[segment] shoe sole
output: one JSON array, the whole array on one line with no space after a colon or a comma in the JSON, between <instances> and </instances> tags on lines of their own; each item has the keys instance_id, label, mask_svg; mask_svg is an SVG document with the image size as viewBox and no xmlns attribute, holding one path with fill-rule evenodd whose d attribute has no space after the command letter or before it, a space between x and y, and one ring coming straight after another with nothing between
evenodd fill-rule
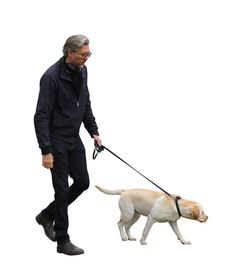
<instances>
[{"instance_id":1,"label":"shoe sole","mask_svg":"<svg viewBox=\"0 0 235 277\"><path fill-rule=\"evenodd\" d=\"M57 253L63 254L71 256L80 255L86 253L84 251L82 252L76 253L78 252L68 252L66 253L57 249Z\"/></svg>"}]
</instances>

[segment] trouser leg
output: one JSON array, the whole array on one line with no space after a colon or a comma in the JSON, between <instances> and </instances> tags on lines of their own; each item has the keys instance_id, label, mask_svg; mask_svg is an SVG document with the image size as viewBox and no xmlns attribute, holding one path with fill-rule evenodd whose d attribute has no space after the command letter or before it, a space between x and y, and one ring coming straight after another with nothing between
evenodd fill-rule
<instances>
[{"instance_id":1,"label":"trouser leg","mask_svg":"<svg viewBox=\"0 0 235 277\"><path fill-rule=\"evenodd\" d=\"M68 203L69 187L68 178L69 174L68 159L68 145L62 141L52 140L52 152L54 159L53 167L51 170L52 181L54 189L55 194L54 195L54 202L50 203L48 207L41 212L43 216L47 219L51 221L55 221L54 230L56 235L56 239L58 243L69 241L69 236L67 231L68 229Z\"/></svg>"},{"instance_id":2,"label":"trouser leg","mask_svg":"<svg viewBox=\"0 0 235 277\"><path fill-rule=\"evenodd\" d=\"M54 164L51 170L52 180L55 193L54 198L55 198L54 203L52 206L54 211L50 211L53 213L55 222L54 227L57 243L61 243L69 241L68 228L69 223L68 218L68 199L69 191L68 176L69 172L68 167L68 152L64 148L62 153L54 153Z\"/></svg>"},{"instance_id":3,"label":"trouser leg","mask_svg":"<svg viewBox=\"0 0 235 277\"><path fill-rule=\"evenodd\" d=\"M68 200L70 205L79 195L81 195L84 190L88 189L89 185L89 177L87 169L86 158L85 149L82 142L80 138L78 138L76 142L75 147L69 154L69 174L72 179L73 179L73 183L70 187Z\"/></svg>"},{"instance_id":4,"label":"trouser leg","mask_svg":"<svg viewBox=\"0 0 235 277\"><path fill-rule=\"evenodd\" d=\"M66 225L68 229L68 220L67 209L68 205L72 203L84 190L88 189L89 185L89 177L87 169L85 150L82 142L79 137L71 148L71 145L69 151L65 151L64 156L60 153L59 155L54 152L54 166L52 170L53 185L55 190L55 200L49 204L47 208L42 211L42 213L48 220L53 221L55 220L55 231L58 235L58 239L64 237L64 239L68 238ZM68 182L68 175L70 175L73 180L73 184L69 187ZM57 215L57 221L56 218L56 213Z\"/></svg>"}]
</instances>

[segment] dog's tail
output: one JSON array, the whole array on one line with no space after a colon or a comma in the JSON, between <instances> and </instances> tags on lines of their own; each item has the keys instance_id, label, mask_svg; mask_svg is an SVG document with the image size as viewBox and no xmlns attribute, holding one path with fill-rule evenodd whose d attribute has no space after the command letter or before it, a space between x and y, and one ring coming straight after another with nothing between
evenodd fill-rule
<instances>
[{"instance_id":1,"label":"dog's tail","mask_svg":"<svg viewBox=\"0 0 235 277\"><path fill-rule=\"evenodd\" d=\"M95 186L97 189L106 194L111 195L120 195L124 192L126 191L122 189L118 190L109 190L104 188L98 187L100 186Z\"/></svg>"}]
</instances>

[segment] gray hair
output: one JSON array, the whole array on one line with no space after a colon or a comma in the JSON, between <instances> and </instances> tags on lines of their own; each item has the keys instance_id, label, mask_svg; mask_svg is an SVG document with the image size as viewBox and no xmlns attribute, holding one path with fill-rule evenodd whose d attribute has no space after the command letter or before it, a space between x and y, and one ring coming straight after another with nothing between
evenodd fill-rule
<instances>
[{"instance_id":1,"label":"gray hair","mask_svg":"<svg viewBox=\"0 0 235 277\"><path fill-rule=\"evenodd\" d=\"M68 52L68 51L72 51L72 52L76 51L76 50L84 45L89 45L89 39L85 36L80 34L78 35L74 35L68 38L65 43L63 47L63 52L64 56L67 56Z\"/></svg>"}]
</instances>

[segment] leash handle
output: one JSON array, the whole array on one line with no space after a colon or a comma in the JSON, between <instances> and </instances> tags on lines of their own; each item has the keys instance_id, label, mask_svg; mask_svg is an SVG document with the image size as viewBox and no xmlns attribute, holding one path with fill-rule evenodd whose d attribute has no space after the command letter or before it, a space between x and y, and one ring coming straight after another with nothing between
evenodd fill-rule
<instances>
[{"instance_id":1,"label":"leash handle","mask_svg":"<svg viewBox=\"0 0 235 277\"><path fill-rule=\"evenodd\" d=\"M95 144L95 146L92 157L93 159L94 160L95 160L99 153L103 151L104 150L104 146L100 145L102 146L97 145L99 144Z\"/></svg>"}]
</instances>

